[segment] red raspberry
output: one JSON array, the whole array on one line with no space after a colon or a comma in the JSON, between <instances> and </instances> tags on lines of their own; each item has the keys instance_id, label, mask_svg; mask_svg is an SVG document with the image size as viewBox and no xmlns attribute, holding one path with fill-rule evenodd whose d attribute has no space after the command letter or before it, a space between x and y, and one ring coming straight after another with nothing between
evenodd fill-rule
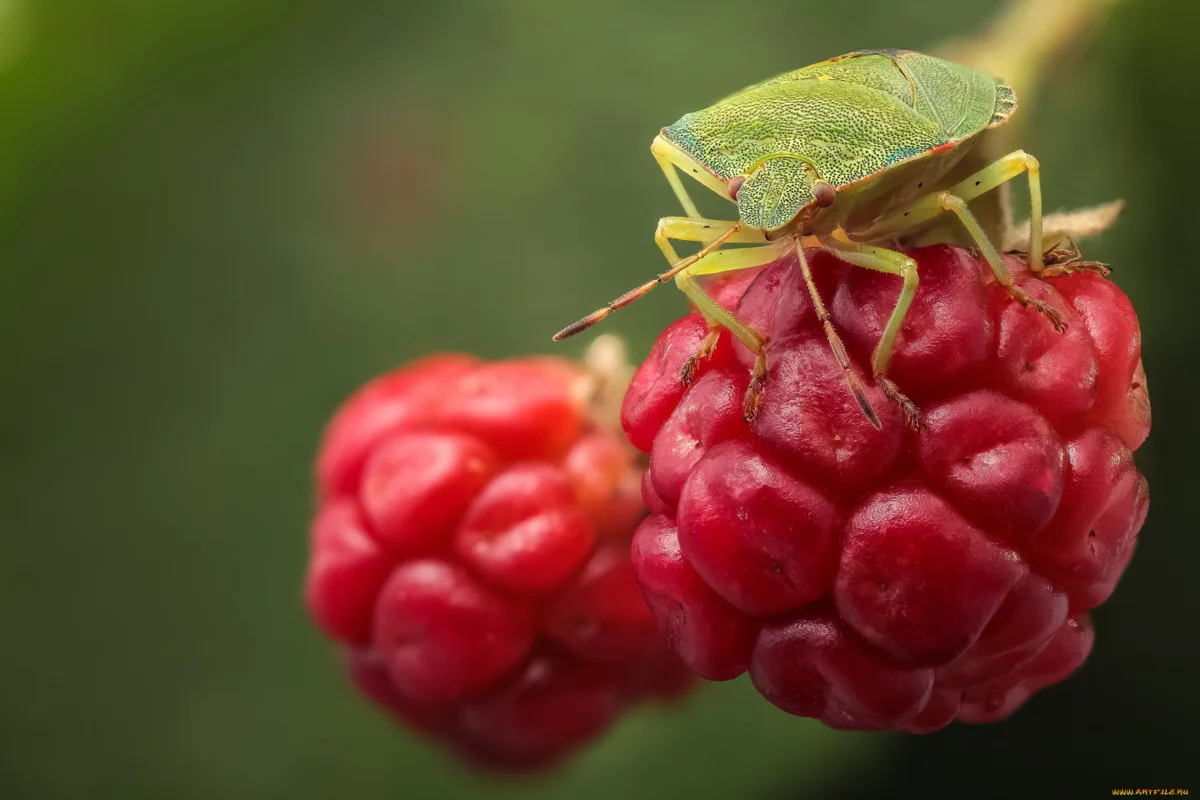
<instances>
[{"instance_id":1,"label":"red raspberry","mask_svg":"<svg viewBox=\"0 0 1200 800\"><path fill-rule=\"evenodd\" d=\"M1090 272L1035 280L1014 257L1007 260L1022 288L1061 311L1069 328L1059 335L1043 316L1010 300L976 252L940 244L915 250L921 285L898 339L890 376L920 407L924 428L916 433L870 378L869 359L902 287L893 276L850 267L824 252L811 252L811 265L883 426L876 431L861 411L827 345L793 257L768 266L743 291L744 281L722 285L717 296L768 338L769 374L758 416L746 423L742 403L753 355L725 333L687 387L680 380L680 369L706 336L705 322L695 313L668 326L634 378L624 401L623 424L631 443L652 455L642 492L653 514L639 526L632 548L635 571L664 636L696 674L727 681L748 670L757 689L777 707L840 728L933 731L957 719L981 723L1007 717L1035 691L1066 677L1085 661L1093 640L1088 611L1108 598L1130 558L1148 507L1147 487L1130 454L1148 435L1150 420L1137 320L1130 302L1115 285Z\"/></svg>"},{"instance_id":2,"label":"red raspberry","mask_svg":"<svg viewBox=\"0 0 1200 800\"><path fill-rule=\"evenodd\" d=\"M687 671L662 643L635 579L628 552L631 536L644 511L638 496L641 475L629 447L608 429L589 420L588 393L594 377L567 361L537 358L489 364L461 355L443 355L417 362L366 384L343 405L329 425L317 462L320 507L315 520L305 597L317 625L347 649L351 677L362 692L406 725L438 739L474 761L497 767L524 769L551 764L602 732L623 708L638 699L678 695L691 680Z\"/></svg>"}]
</instances>

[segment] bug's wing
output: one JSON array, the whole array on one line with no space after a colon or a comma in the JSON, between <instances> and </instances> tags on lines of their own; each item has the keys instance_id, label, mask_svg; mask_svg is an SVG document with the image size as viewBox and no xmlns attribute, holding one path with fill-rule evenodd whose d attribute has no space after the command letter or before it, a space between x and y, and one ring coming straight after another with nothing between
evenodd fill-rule
<instances>
[{"instance_id":1,"label":"bug's wing","mask_svg":"<svg viewBox=\"0 0 1200 800\"><path fill-rule=\"evenodd\" d=\"M829 80L852 84L884 92L911 106L912 92L911 85L892 58L880 51L861 51L834 58L758 82L726 97L722 101L767 87L800 81Z\"/></svg>"},{"instance_id":2,"label":"bug's wing","mask_svg":"<svg viewBox=\"0 0 1200 800\"><path fill-rule=\"evenodd\" d=\"M795 156L815 168L815 176L838 188L912 157L918 157L947 141L937 126L888 94L864 87L830 80L783 84L767 87L750 95L735 107L741 115L758 120L760 132L758 161L780 155Z\"/></svg>"},{"instance_id":3,"label":"bug's wing","mask_svg":"<svg viewBox=\"0 0 1200 800\"><path fill-rule=\"evenodd\" d=\"M861 51L833 58L765 81L754 88L804 80L828 80L856 85L885 93L912 107L913 103L913 93L911 83L900 67L897 54L908 51Z\"/></svg>"},{"instance_id":4,"label":"bug's wing","mask_svg":"<svg viewBox=\"0 0 1200 800\"><path fill-rule=\"evenodd\" d=\"M795 218L799 211L814 200L813 183L809 167L805 162L795 158L780 157L766 160L748 177L738 192L738 204L739 218L750 227L771 231L782 227Z\"/></svg>"},{"instance_id":5,"label":"bug's wing","mask_svg":"<svg viewBox=\"0 0 1200 800\"><path fill-rule=\"evenodd\" d=\"M1015 108L1015 96L1010 87L972 68L909 50L888 49L855 51L769 79L746 89L742 93L803 81L830 81L870 89L887 95L913 110L921 117L936 123L950 139L957 140L971 136L988 126L1003 123Z\"/></svg>"}]
</instances>

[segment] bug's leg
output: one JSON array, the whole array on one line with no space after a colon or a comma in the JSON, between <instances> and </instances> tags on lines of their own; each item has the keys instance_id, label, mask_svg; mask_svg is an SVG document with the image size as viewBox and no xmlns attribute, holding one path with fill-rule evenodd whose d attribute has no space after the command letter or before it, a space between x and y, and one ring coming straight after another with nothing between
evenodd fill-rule
<instances>
[{"instance_id":1,"label":"bug's leg","mask_svg":"<svg viewBox=\"0 0 1200 800\"><path fill-rule=\"evenodd\" d=\"M701 312L711 325L714 323L729 330L737 338L756 356L749 385L744 398L744 419L749 423L757 416L761 403L761 399L767 376L766 339L708 296L695 281L690 269L685 269L675 276L676 284Z\"/></svg>"},{"instance_id":2,"label":"bug's leg","mask_svg":"<svg viewBox=\"0 0 1200 800\"><path fill-rule=\"evenodd\" d=\"M1103 277L1110 274L1111 270L1106 264L1096 261L1084 260L1079 247L1069 235L1062 234L1057 240L1053 247L1045 253L1045 268L1039 275L1046 278L1073 274L1080 272L1093 272Z\"/></svg>"},{"instance_id":3,"label":"bug's leg","mask_svg":"<svg viewBox=\"0 0 1200 800\"><path fill-rule=\"evenodd\" d=\"M969 200L995 188L1023 171L1028 174L1031 200L1030 239L1028 262L1031 272L1038 273L1044 272L1043 253L1042 210L1039 163L1036 158L1021 151L1015 151L947 189L920 198L902 210L895 212L872 228L869 234L871 238L885 238L921 224L946 211L953 212L966 228L992 270L997 280L1014 300L1043 314L1060 333L1066 330L1060 312L1044 302L1030 297L1024 289L1015 285L1013 277L967 204Z\"/></svg>"},{"instance_id":4,"label":"bug's leg","mask_svg":"<svg viewBox=\"0 0 1200 800\"><path fill-rule=\"evenodd\" d=\"M890 215L873 227L870 233L872 239L883 239L920 225L946 211L956 210L943 204L941 198L947 194L966 202L994 189L1023 172L1028 175L1030 198L1030 234L1028 260L1030 270L1036 273L1043 271L1043 216L1039 161L1023 151L1016 151L999 159L983 169L941 192L935 192L917 200L905 208ZM987 249L994 253L996 249L989 244ZM982 234L982 230L976 222L975 226Z\"/></svg>"},{"instance_id":5,"label":"bug's leg","mask_svg":"<svg viewBox=\"0 0 1200 800\"><path fill-rule=\"evenodd\" d=\"M777 243L758 247L715 251L691 266L686 272L689 278L753 268L768 264L784 255L784 251ZM705 314L709 327L708 334L697 351L684 362L679 374L680 380L689 386L701 362L711 355L717 343L722 324Z\"/></svg>"},{"instance_id":6,"label":"bug's leg","mask_svg":"<svg viewBox=\"0 0 1200 800\"><path fill-rule=\"evenodd\" d=\"M945 210L955 213L966 228L992 270L997 280L1009 295L1023 306L1033 308L1048 318L1058 332L1065 332L1066 326L1059 311L1043 301L1031 297L1026 290L1015 284L1012 273L1004 264L998 253L969 209L965 199L943 191L937 195L939 202ZM1036 257L1039 264L1038 272L1042 269L1040 251ZM1034 258L1032 249L1030 253L1031 268Z\"/></svg>"},{"instance_id":7,"label":"bug's leg","mask_svg":"<svg viewBox=\"0 0 1200 800\"><path fill-rule=\"evenodd\" d=\"M737 223L733 221L713 220L696 217L663 217L659 221L653 238L668 261L674 265L680 260L670 240L696 241L705 242L710 241ZM686 385L690 385L702 360L710 357L718 341L721 325L706 314L705 318L709 328L708 333L697 351L686 360L680 370L678 379ZM668 176L678 182L677 174L670 163L656 155ZM708 257L692 266L693 271L701 263L722 255L725 251L713 251Z\"/></svg>"},{"instance_id":8,"label":"bug's leg","mask_svg":"<svg viewBox=\"0 0 1200 800\"><path fill-rule=\"evenodd\" d=\"M721 325L709 318L705 317L708 328L706 336L695 353L688 357L681 367L678 374L679 381L686 386L690 386L702 361L711 356L719 340Z\"/></svg>"},{"instance_id":9,"label":"bug's leg","mask_svg":"<svg viewBox=\"0 0 1200 800\"><path fill-rule=\"evenodd\" d=\"M918 287L918 275L916 261L901 253L883 248L854 242L840 236L821 239L822 244L841 259L853 265L896 275L903 279L903 287L872 357L872 370L875 378L889 399L898 404L910 429L920 430L921 426L918 408L897 386L887 375L896 339Z\"/></svg>"},{"instance_id":10,"label":"bug's leg","mask_svg":"<svg viewBox=\"0 0 1200 800\"><path fill-rule=\"evenodd\" d=\"M702 218L700 213L683 185L675 166L669 159L652 147L652 153L664 173L669 184L689 217L694 218Z\"/></svg>"},{"instance_id":11,"label":"bug's leg","mask_svg":"<svg viewBox=\"0 0 1200 800\"><path fill-rule=\"evenodd\" d=\"M862 387L861 383L852 370L849 358L845 348L833 325L829 314L818 292L805 256L803 243L800 236L795 236L793 240L803 278L809 292L818 320L822 323L829 345L838 364L841 368L850 389L864 414L876 430L881 430L882 426Z\"/></svg>"},{"instance_id":12,"label":"bug's leg","mask_svg":"<svg viewBox=\"0 0 1200 800\"><path fill-rule=\"evenodd\" d=\"M1112 272L1107 265L1084 259L1076 243L1078 239L1094 236L1109 228L1123 210L1124 202L1119 200L1092 207L1045 215L1043 219L1044 242L1043 247L1045 269L1040 274L1043 278L1085 271L1105 276ZM1024 255L1028 240L1029 222L1010 228L1005 237L1004 249L1011 253Z\"/></svg>"},{"instance_id":13,"label":"bug's leg","mask_svg":"<svg viewBox=\"0 0 1200 800\"><path fill-rule=\"evenodd\" d=\"M680 262L680 258L671 244L671 240L696 242L707 245L736 227L739 229L722 242L727 243L767 243L765 236L760 230L742 228L738 221L683 217L665 217L660 219L655 230L654 239L668 261L674 265Z\"/></svg>"},{"instance_id":14,"label":"bug's leg","mask_svg":"<svg viewBox=\"0 0 1200 800\"><path fill-rule=\"evenodd\" d=\"M731 221L677 217L660 218L655 234L655 240L669 262L678 263L679 258L669 240L690 241L709 243L739 223ZM785 252L785 245L769 243L762 246L732 250L715 250L696 261L687 270L688 276L708 275L763 266L783 256ZM681 366L680 379L689 385L702 360L710 356L716 345L722 324L706 313L709 332L699 349ZM767 243L765 235L757 229L740 229L724 243Z\"/></svg>"}]
</instances>

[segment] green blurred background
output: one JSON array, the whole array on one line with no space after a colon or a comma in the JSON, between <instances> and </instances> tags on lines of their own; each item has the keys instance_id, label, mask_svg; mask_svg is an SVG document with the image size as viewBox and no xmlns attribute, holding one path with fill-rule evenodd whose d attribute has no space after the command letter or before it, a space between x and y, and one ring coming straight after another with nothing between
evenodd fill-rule
<instances>
[{"instance_id":1,"label":"green blurred background","mask_svg":"<svg viewBox=\"0 0 1200 800\"><path fill-rule=\"evenodd\" d=\"M7 798L653 797L1104 796L1114 787L1200 787L1197 777L1197 594L1195 358L1200 164L1197 151L1200 3L1126 0L1089 47L1057 66L1021 142L1041 159L1049 209L1126 198L1130 207L1114 229L1086 247L1087 256L1110 262L1141 314L1156 424L1137 460L1151 481L1153 504L1138 553L1113 600L1096 612L1097 646L1084 670L1000 725L952 728L926 737L837 733L770 708L744 681L709 687L685 711L640 711L557 775L528 784L478 778L391 725L350 692L330 646L308 626L299 598L310 509L310 462L321 426L337 403L367 377L432 349L463 349L494 357L550 350L549 333L662 268L650 235L657 218L678 208L647 148L658 127L746 83L864 46L925 48L980 28L1000 2L862 0L407 2L331 0L0 0L0 642L0 796ZM639 358L682 303L677 292L660 292L613 322Z\"/></svg>"}]
</instances>

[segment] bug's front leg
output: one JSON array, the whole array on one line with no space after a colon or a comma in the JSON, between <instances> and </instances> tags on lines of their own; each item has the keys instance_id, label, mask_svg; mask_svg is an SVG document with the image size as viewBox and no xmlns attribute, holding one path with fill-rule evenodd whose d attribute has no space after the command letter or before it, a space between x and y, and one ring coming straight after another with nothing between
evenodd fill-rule
<instances>
[{"instance_id":1,"label":"bug's front leg","mask_svg":"<svg viewBox=\"0 0 1200 800\"><path fill-rule=\"evenodd\" d=\"M887 397L898 404L910 428L918 431L922 427L917 407L887 375L895 344L904 319L918 288L919 281L916 262L911 258L899 252L851 241L838 231L834 236L821 239L822 244L839 258L853 265L896 275L902 278L903 286L895 306L872 356L872 370L876 381L884 391Z\"/></svg>"},{"instance_id":2,"label":"bug's front leg","mask_svg":"<svg viewBox=\"0 0 1200 800\"><path fill-rule=\"evenodd\" d=\"M673 151L661 143L661 139L656 137L651 149L653 155L663 172L672 189L689 217L699 219L701 215L680 179L675 163L672 161Z\"/></svg>"},{"instance_id":3,"label":"bug's front leg","mask_svg":"<svg viewBox=\"0 0 1200 800\"><path fill-rule=\"evenodd\" d=\"M718 239L722 239L722 243L749 243L762 244L768 241L762 231L742 227L738 221L687 217L663 217L658 222L653 238L666 259L674 266L681 261L670 240L697 242L707 246ZM727 238L721 238L736 228Z\"/></svg>"},{"instance_id":4,"label":"bug's front leg","mask_svg":"<svg viewBox=\"0 0 1200 800\"><path fill-rule=\"evenodd\" d=\"M696 299L698 295L715 304L695 282L695 276L710 275L758 267L771 263L784 255L786 250L778 245L771 244L758 247L715 251L695 263L676 278L677 285L701 311L709 327L708 334L698 350L687 359L680 370L680 379L686 384L690 384L702 361L711 355L717 343L721 327L727 328L749 348L762 358L762 372L759 382L759 389L765 378L765 352L761 354L755 350L752 337L739 334L737 326L753 332L730 313L725 311L736 325L729 324L730 320L722 320L704 310L704 305Z\"/></svg>"},{"instance_id":5,"label":"bug's front leg","mask_svg":"<svg viewBox=\"0 0 1200 800\"><path fill-rule=\"evenodd\" d=\"M681 370L680 379L689 383L701 359L706 358L715 346L720 328L726 328L756 356L743 405L744 417L747 422L753 421L759 410L767 376L766 338L747 325L707 295L696 282L693 270L703 262L698 263L678 273L674 278L678 287L700 311L710 325L710 331L699 351L690 357ZM769 250L775 253L775 247L766 247L732 252L753 254L760 250ZM776 255L771 255L763 264L775 259Z\"/></svg>"},{"instance_id":6,"label":"bug's front leg","mask_svg":"<svg viewBox=\"0 0 1200 800\"><path fill-rule=\"evenodd\" d=\"M853 371L847 352L832 323L831 317L819 294L805 255L803 239L797 235L793 239L799 266L818 319L822 324L828 343L837 363L842 370L847 383L860 408L872 426L877 430L883 429L878 416L871 405L859 380Z\"/></svg>"},{"instance_id":7,"label":"bug's front leg","mask_svg":"<svg viewBox=\"0 0 1200 800\"><path fill-rule=\"evenodd\" d=\"M682 365L679 376L685 384L690 384L702 361L710 357L717 343L721 327L727 328L747 346L758 354L755 343L756 334L710 299L694 281L695 276L716 274L763 266L782 256L785 251L778 245L767 243L762 246L732 250L714 250L703 255L675 277L677 285L701 311L709 327L709 332L699 348ZM707 246L720 238L723 243L766 243L766 236L760 231L741 227L738 222L685 217L665 217L660 219L655 232L655 242L673 267L682 263L670 240L698 242ZM714 306L729 317L724 320L708 310ZM759 386L765 379L765 354L762 354L763 366ZM747 401L747 416L752 418L749 408L757 404ZM739 334L739 326L746 329Z\"/></svg>"},{"instance_id":8,"label":"bug's front leg","mask_svg":"<svg viewBox=\"0 0 1200 800\"><path fill-rule=\"evenodd\" d=\"M721 238L723 244L767 244L781 257L788 252L790 246L784 239L773 242L767 238L763 231L742 226L738 221L683 217L663 217L659 221L653 238L668 261L674 266L682 261L671 244L671 240L696 242L707 245ZM709 274L753 267L770 262L742 263L738 266L732 266L734 262L722 262L718 256L736 251L720 250L706 256L710 259L716 258L708 269L692 270L693 274ZM803 241L806 246L817 246L820 242L813 236L804 236ZM726 238L722 238L733 228L738 228ZM731 266L718 266L723 263L729 263Z\"/></svg>"}]
</instances>

